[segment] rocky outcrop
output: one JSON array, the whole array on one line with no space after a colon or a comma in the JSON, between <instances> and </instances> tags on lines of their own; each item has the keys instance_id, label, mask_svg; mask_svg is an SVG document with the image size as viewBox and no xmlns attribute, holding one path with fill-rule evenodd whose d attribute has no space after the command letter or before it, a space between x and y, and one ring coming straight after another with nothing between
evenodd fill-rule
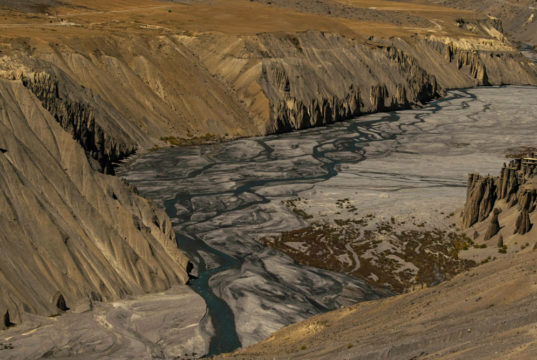
<instances>
[{"instance_id":1,"label":"rocky outcrop","mask_svg":"<svg viewBox=\"0 0 537 360\"><path fill-rule=\"evenodd\" d=\"M501 233L498 239L497 246L499 248L503 248L504 246L504 241L503 236Z\"/></svg>"},{"instance_id":2,"label":"rocky outcrop","mask_svg":"<svg viewBox=\"0 0 537 360\"><path fill-rule=\"evenodd\" d=\"M481 176L477 174L470 174L468 178L468 186L466 202L462 215L463 225L469 227L486 219L499 200L509 207L517 206L519 211L513 233L523 235L530 231L532 227L530 215L537 207L537 187L535 183L537 172L537 162L533 153L524 154L504 165L499 176ZM498 232L497 215L496 210L491 218L489 227L485 236L485 240L489 239Z\"/></svg>"},{"instance_id":3,"label":"rocky outcrop","mask_svg":"<svg viewBox=\"0 0 537 360\"><path fill-rule=\"evenodd\" d=\"M187 258L178 250L171 224L164 211L134 193L118 178L102 174L92 169L82 148L41 105L41 101L18 81L0 80L0 147L6 150L0 157L0 245L0 310L4 316L3 327L21 322L24 313L54 315L83 303L116 299L127 296L165 290L176 284L184 284L188 278L186 272Z\"/></svg>"},{"instance_id":4,"label":"rocky outcrop","mask_svg":"<svg viewBox=\"0 0 537 360\"><path fill-rule=\"evenodd\" d=\"M446 60L456 65L457 69L467 72L472 78L476 79L479 85L490 85L488 78L486 67L480 59L479 53L475 51L461 50L456 49L453 43L446 44L439 42L433 42L432 47L437 49L437 51L443 53Z\"/></svg>"},{"instance_id":5,"label":"rocky outcrop","mask_svg":"<svg viewBox=\"0 0 537 360\"><path fill-rule=\"evenodd\" d=\"M522 209L516 221L515 228L515 233L521 234L522 235L530 231L532 226L532 224L529 217L529 213L527 209Z\"/></svg>"},{"instance_id":6,"label":"rocky outcrop","mask_svg":"<svg viewBox=\"0 0 537 360\"><path fill-rule=\"evenodd\" d=\"M107 174L114 174L113 165L136 151L136 145L120 128L113 131L104 131L99 124L110 120L102 110L97 110L94 104L89 103L87 99L96 98L89 90L85 90L64 78L62 82L49 73L45 72L21 74L22 84L34 93L42 103L43 107L49 111L60 125L76 139L85 151L91 163L95 169ZM121 114L113 114L121 119ZM104 117L97 121L96 116ZM75 88L70 92L69 87Z\"/></svg>"},{"instance_id":7,"label":"rocky outcrop","mask_svg":"<svg viewBox=\"0 0 537 360\"><path fill-rule=\"evenodd\" d=\"M265 49L274 49L263 55L261 76L258 81L270 104L270 121L266 131L270 133L306 128L332 123L365 113L397 109L429 100L438 96L438 87L435 78L424 71L413 58L397 48L380 44L374 47L364 46L334 35L310 32L293 37L300 48L284 47L286 39L270 34L263 34L259 40ZM319 58L319 49L326 46L334 50ZM295 62L289 62L288 58L296 58ZM350 57L354 62L346 63Z\"/></svg>"},{"instance_id":8,"label":"rocky outcrop","mask_svg":"<svg viewBox=\"0 0 537 360\"><path fill-rule=\"evenodd\" d=\"M22 58L8 59L3 58L0 62L0 77L9 80L18 80L27 88L41 101L42 105L56 120L83 148L92 167L98 171L108 174L114 174L114 165L121 160L135 152L138 146L142 146L148 143L147 136L113 107L92 91L77 82L70 76L56 66L42 60L30 58Z\"/></svg>"},{"instance_id":9,"label":"rocky outcrop","mask_svg":"<svg viewBox=\"0 0 537 360\"><path fill-rule=\"evenodd\" d=\"M182 36L179 40L201 59L208 70L234 90L236 95L245 106L261 134L274 133L306 128L331 123L367 113L405 108L421 104L440 95L444 89L481 85L520 84L537 84L536 69L514 49L496 39L484 41L478 39L456 40L438 37L394 38L390 39L371 37L365 41L347 37L339 34L316 31L307 31L296 33L265 33L238 38L228 35L200 34L193 36Z\"/></svg>"},{"instance_id":10,"label":"rocky outcrop","mask_svg":"<svg viewBox=\"0 0 537 360\"><path fill-rule=\"evenodd\" d=\"M484 177L477 174L470 174L468 177L466 204L463 213L463 226L468 227L476 223L484 220L492 210L497 197L496 185L494 179L489 176Z\"/></svg>"},{"instance_id":11,"label":"rocky outcrop","mask_svg":"<svg viewBox=\"0 0 537 360\"><path fill-rule=\"evenodd\" d=\"M500 212L498 209L495 209L491 218L486 232L484 236L484 240L488 240L490 239L498 233L500 229L500 225L499 223L498 216Z\"/></svg>"},{"instance_id":12,"label":"rocky outcrop","mask_svg":"<svg viewBox=\"0 0 537 360\"><path fill-rule=\"evenodd\" d=\"M382 81L371 81L369 87L352 80L359 77L358 71L364 70L355 65L346 69L333 69L331 74L327 68L323 73L315 70L315 76L308 70L311 77L303 80L304 84L296 84L297 79L303 78L302 69L312 67L303 60L299 68L294 68L283 59L272 59L263 61L262 73L259 82L264 91L268 95L271 106L270 111L271 124L267 128L268 133L301 129L333 123L366 113L394 110L427 101L438 96L439 90L434 76L427 74L414 59L402 51L390 46L380 46L375 49L357 51L355 60L365 65L370 62L366 57L374 57L378 61L374 66L383 72ZM338 91L332 92L322 88L327 86L325 76L333 76L332 83L336 78L347 84L347 89L342 88ZM268 45L275 40L265 34L263 39ZM302 51L315 41L303 39L304 44ZM328 58L326 63L320 65L325 68L329 62ZM343 77L341 71L350 73ZM309 37L316 38L316 34L309 34ZM314 93L315 88L319 89L321 93ZM333 83L329 85L339 87ZM391 78L387 74L393 74ZM347 48L353 49L352 45Z\"/></svg>"}]
</instances>

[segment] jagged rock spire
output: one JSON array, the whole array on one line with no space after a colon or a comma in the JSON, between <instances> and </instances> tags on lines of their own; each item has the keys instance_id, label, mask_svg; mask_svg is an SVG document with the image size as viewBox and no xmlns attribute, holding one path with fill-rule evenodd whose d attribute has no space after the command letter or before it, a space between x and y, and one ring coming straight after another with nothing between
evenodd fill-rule
<instances>
[{"instance_id":1,"label":"jagged rock spire","mask_svg":"<svg viewBox=\"0 0 537 360\"><path fill-rule=\"evenodd\" d=\"M495 208L488 227L484 237L484 240L488 240L492 238L493 236L497 234L500 229L500 227L498 219L498 215L500 212L500 210Z\"/></svg>"},{"instance_id":2,"label":"jagged rock spire","mask_svg":"<svg viewBox=\"0 0 537 360\"><path fill-rule=\"evenodd\" d=\"M524 209L520 212L520 213L516 221L514 234L515 233L521 234L524 234L531 230L532 224L530 221L528 210Z\"/></svg>"}]
</instances>

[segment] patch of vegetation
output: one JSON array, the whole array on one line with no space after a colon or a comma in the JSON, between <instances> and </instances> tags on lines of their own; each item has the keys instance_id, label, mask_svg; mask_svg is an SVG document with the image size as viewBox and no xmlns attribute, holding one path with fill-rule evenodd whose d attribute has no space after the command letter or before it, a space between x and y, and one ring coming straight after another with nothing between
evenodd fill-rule
<instances>
[{"instance_id":1,"label":"patch of vegetation","mask_svg":"<svg viewBox=\"0 0 537 360\"><path fill-rule=\"evenodd\" d=\"M506 158L514 159L518 159L526 157L530 155L534 152L537 152L537 147L533 147L523 146L522 147L514 148L509 149L507 155L506 153Z\"/></svg>"},{"instance_id":2,"label":"patch of vegetation","mask_svg":"<svg viewBox=\"0 0 537 360\"><path fill-rule=\"evenodd\" d=\"M173 146L181 146L196 145L211 144L216 143L222 140L222 138L218 136L213 134L207 133L207 134L200 136L195 137L181 138L173 136L161 137L160 140L165 142Z\"/></svg>"},{"instance_id":3,"label":"patch of vegetation","mask_svg":"<svg viewBox=\"0 0 537 360\"><path fill-rule=\"evenodd\" d=\"M303 219L306 220L313 218L314 217L303 210L299 208L298 209L297 202L301 201L302 200L298 197L299 198L290 199L282 202L286 207L298 216Z\"/></svg>"},{"instance_id":4,"label":"patch of vegetation","mask_svg":"<svg viewBox=\"0 0 537 360\"><path fill-rule=\"evenodd\" d=\"M0 351L3 350L9 350L14 349L14 348L12 344L13 343L0 343Z\"/></svg>"},{"instance_id":5,"label":"patch of vegetation","mask_svg":"<svg viewBox=\"0 0 537 360\"><path fill-rule=\"evenodd\" d=\"M259 240L266 246L276 248L286 253L299 263L328 270L340 272L363 278L376 285L390 288L394 291L400 293L420 284L431 285L448 278L478 264L473 260L459 259L458 253L474 244L472 240L465 234L437 229L429 230L419 227L422 223L416 224L417 230L400 230L401 223L395 220L379 221L376 225L376 229L365 228L374 216L370 214L361 219L337 219L333 221L313 222L308 226L300 229L284 232L278 235L265 237ZM342 200L338 204L345 204ZM359 264L355 261L358 257Z\"/></svg>"},{"instance_id":6,"label":"patch of vegetation","mask_svg":"<svg viewBox=\"0 0 537 360\"><path fill-rule=\"evenodd\" d=\"M355 206L351 204L349 198L344 198L346 199L341 199L336 201L336 207L341 209L345 209L349 212L353 213L357 211L358 210Z\"/></svg>"}]
</instances>

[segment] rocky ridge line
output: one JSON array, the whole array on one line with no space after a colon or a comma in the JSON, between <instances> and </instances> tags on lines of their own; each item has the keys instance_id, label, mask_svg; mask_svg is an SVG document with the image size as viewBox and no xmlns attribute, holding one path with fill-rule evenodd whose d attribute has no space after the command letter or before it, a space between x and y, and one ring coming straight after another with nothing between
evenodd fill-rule
<instances>
[{"instance_id":1,"label":"rocky ridge line","mask_svg":"<svg viewBox=\"0 0 537 360\"><path fill-rule=\"evenodd\" d=\"M139 145L144 143L144 135L132 126L128 126L126 132L121 124L128 124L128 120L120 113L104 101L91 90L76 82L64 72L51 64L32 59L30 63L26 60L17 59L10 64L11 69L3 70L0 77L10 80L18 80L27 88L41 101L42 105L56 120L83 148L91 165L95 170L107 174L114 174L114 165L118 162L136 152Z\"/></svg>"},{"instance_id":2,"label":"rocky ridge line","mask_svg":"<svg viewBox=\"0 0 537 360\"><path fill-rule=\"evenodd\" d=\"M337 34L314 31L296 33L265 33L237 38L228 35L202 34L179 37L179 41L196 54L209 72L233 90L235 95L248 111L260 134L278 133L328 124L363 114L418 106L439 96L447 89L489 85L516 84L537 84L537 68L507 43L494 39L455 39L433 36L410 38L394 38L388 39L372 37L365 39L352 38Z\"/></svg>"}]
</instances>

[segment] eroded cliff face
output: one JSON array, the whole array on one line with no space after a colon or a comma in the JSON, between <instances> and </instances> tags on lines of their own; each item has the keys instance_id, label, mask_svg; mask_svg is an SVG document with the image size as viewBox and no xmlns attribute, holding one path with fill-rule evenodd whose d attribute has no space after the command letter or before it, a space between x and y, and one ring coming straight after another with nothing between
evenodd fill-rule
<instances>
[{"instance_id":1,"label":"eroded cliff face","mask_svg":"<svg viewBox=\"0 0 537 360\"><path fill-rule=\"evenodd\" d=\"M260 134L294 130L331 123L361 114L410 107L435 98L445 89L487 85L514 84L537 84L536 67L506 44L496 39L483 41L474 39L458 40L433 36L410 39L394 38L389 40L380 38L360 39L322 32L309 31L295 34L267 33L240 38L211 34L201 34L197 36L180 36L179 40L198 55L209 71L229 85L247 109Z\"/></svg>"},{"instance_id":2,"label":"eroded cliff face","mask_svg":"<svg viewBox=\"0 0 537 360\"><path fill-rule=\"evenodd\" d=\"M225 138L263 135L327 124L367 113L412 107L437 97L446 89L486 85L517 84L537 84L537 67L506 43L493 37L452 38L434 35L399 38L362 37L313 30L302 32L270 32L243 36L209 32L159 35L155 37L114 35L106 39L65 40L35 49L31 55L19 51L4 57L0 63L0 76L9 79L20 79L41 101L43 105L83 146L95 167L106 172L113 172L112 164L137 150L163 145L162 138L200 138L210 136Z\"/></svg>"},{"instance_id":3,"label":"eroded cliff face","mask_svg":"<svg viewBox=\"0 0 537 360\"><path fill-rule=\"evenodd\" d=\"M186 268L187 259L177 248L174 233L167 215L148 201L138 195L118 178L101 174L91 167L82 148L41 105L41 101L18 81L1 80L0 85L0 202L0 245L2 249L0 265L0 313L10 315L1 325L5 327L11 323L20 323L23 311L44 315L54 315L79 304L120 298L125 296L164 290L176 284L184 284L187 280Z\"/></svg>"},{"instance_id":4,"label":"eroded cliff face","mask_svg":"<svg viewBox=\"0 0 537 360\"><path fill-rule=\"evenodd\" d=\"M468 186L466 203L462 215L463 227L469 227L486 220L495 208L506 210L515 209L515 214L507 217L498 225L514 227L512 233L523 235L529 232L532 228L532 220L537 203L537 165L531 154L526 154L521 158L515 159L504 165L499 176L482 176L478 174L470 174L468 178ZM489 223L493 223L495 217L497 221L499 211L495 210ZM499 231L495 231L493 235L487 237L490 238Z\"/></svg>"},{"instance_id":5,"label":"eroded cliff face","mask_svg":"<svg viewBox=\"0 0 537 360\"><path fill-rule=\"evenodd\" d=\"M264 35L259 38L260 46L270 50L268 55L261 59L261 74L258 81L269 102L269 117L266 129L268 133L300 129L332 123L365 113L403 108L426 101L438 96L439 87L434 76L427 73L422 69L414 58L393 46L372 43L364 45L334 35L319 33L306 33L297 37L287 36ZM294 46L285 46L290 43Z\"/></svg>"}]
</instances>

